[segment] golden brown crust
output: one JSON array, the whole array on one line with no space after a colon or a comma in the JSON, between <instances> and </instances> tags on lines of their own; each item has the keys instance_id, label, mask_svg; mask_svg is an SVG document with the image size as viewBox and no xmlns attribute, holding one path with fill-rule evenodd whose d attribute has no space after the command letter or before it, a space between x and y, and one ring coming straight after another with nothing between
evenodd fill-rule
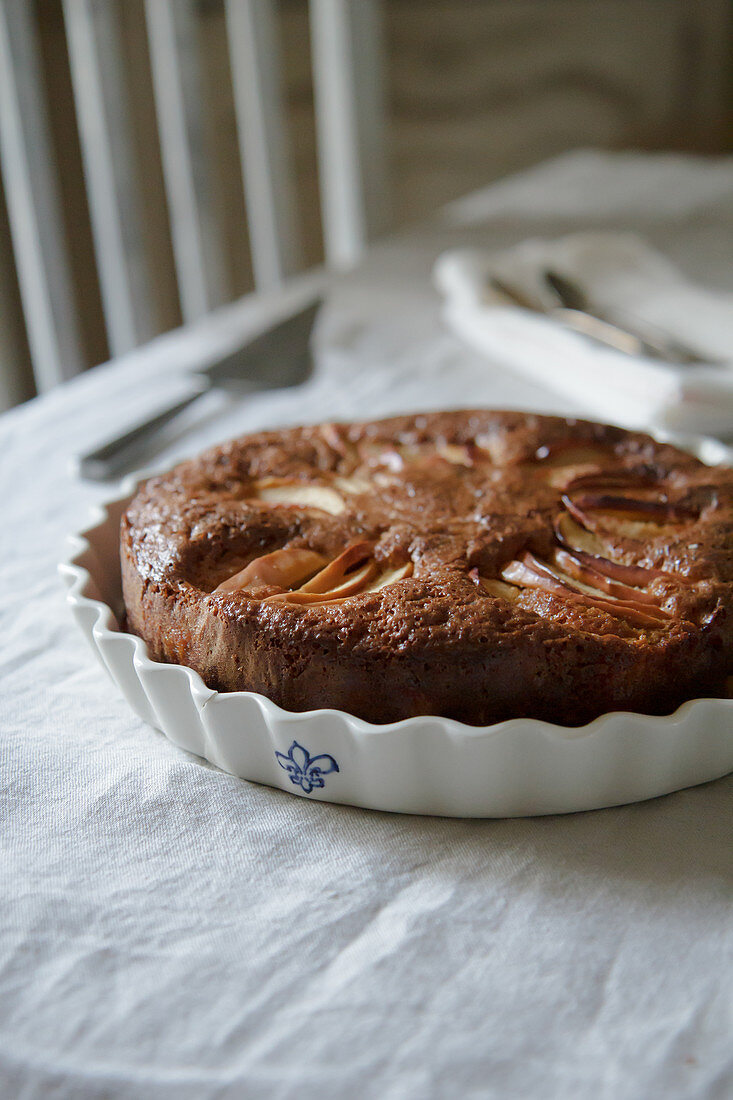
<instances>
[{"instance_id":1,"label":"golden brown crust","mask_svg":"<svg viewBox=\"0 0 733 1100\"><path fill-rule=\"evenodd\" d=\"M576 725L612 709L668 713L686 698L720 693L733 654L733 470L707 467L685 453L642 435L599 424L510 412L476 410L400 417L364 424L324 425L251 435L216 448L143 485L123 518L121 546L125 601L130 625L148 644L154 659L188 664L216 689L258 691L291 711L333 706L379 723L430 712L480 724L523 715ZM313 582L295 575L312 558L314 568L338 560ZM279 572L248 564L270 554L292 569ZM215 591L219 585L241 572L245 589ZM343 582L357 591L342 598Z\"/></svg>"}]
</instances>

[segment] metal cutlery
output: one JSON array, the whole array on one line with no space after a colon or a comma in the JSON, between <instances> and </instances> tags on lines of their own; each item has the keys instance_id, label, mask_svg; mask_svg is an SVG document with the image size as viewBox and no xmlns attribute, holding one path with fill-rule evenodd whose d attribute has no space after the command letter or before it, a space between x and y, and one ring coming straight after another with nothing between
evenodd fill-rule
<instances>
[{"instance_id":1,"label":"metal cutlery","mask_svg":"<svg viewBox=\"0 0 733 1100\"><path fill-rule=\"evenodd\" d=\"M306 379L310 371L309 340L322 301L319 297L257 335L244 346L212 364L192 372L190 377L199 382L198 387L189 395L132 427L119 436L78 458L78 473L88 480L103 481L116 477L133 463L146 443L160 430L205 393L214 388L224 388L249 393L292 386Z\"/></svg>"},{"instance_id":2,"label":"metal cutlery","mask_svg":"<svg viewBox=\"0 0 733 1100\"><path fill-rule=\"evenodd\" d=\"M704 358L678 341L657 332L635 330L620 319L605 315L590 306L587 298L577 284L553 271L544 271L544 281L557 300L557 305L545 306L497 276L489 276L489 283L492 289L514 305L555 319L572 330L602 345L632 356L644 356L660 360L673 365L692 365L712 362L711 358Z\"/></svg>"},{"instance_id":3,"label":"metal cutlery","mask_svg":"<svg viewBox=\"0 0 733 1100\"><path fill-rule=\"evenodd\" d=\"M491 275L488 280L492 290L512 304L524 309L555 319L567 327L603 345L630 355L640 355L639 342L633 335L579 311L560 306L544 306L498 277Z\"/></svg>"},{"instance_id":4,"label":"metal cutlery","mask_svg":"<svg viewBox=\"0 0 733 1100\"><path fill-rule=\"evenodd\" d=\"M623 330L639 342L639 353L678 365L692 365L709 364L714 361L709 356L705 357L689 346L652 325L626 313L621 314L617 311L610 313L591 303L588 296L577 282L555 271L547 269L544 273L545 284L553 291L562 307L583 314L619 330Z\"/></svg>"}]
</instances>

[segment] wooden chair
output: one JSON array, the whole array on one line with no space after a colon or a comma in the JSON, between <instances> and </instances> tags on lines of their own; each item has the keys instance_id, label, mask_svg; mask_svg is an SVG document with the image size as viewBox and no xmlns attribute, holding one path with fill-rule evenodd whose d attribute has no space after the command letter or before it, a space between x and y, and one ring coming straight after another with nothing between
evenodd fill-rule
<instances>
[{"instance_id":1,"label":"wooden chair","mask_svg":"<svg viewBox=\"0 0 733 1100\"><path fill-rule=\"evenodd\" d=\"M61 210L59 180L49 130L48 106L41 70L36 6L27 0L0 0L0 162L14 255L36 387L41 393L84 369L76 298ZM130 125L130 93L123 70L119 9L115 0L62 0L76 118L107 341L113 358L149 340L161 327L153 313L140 198L145 176L136 158ZM380 0L309 0L309 12L325 264L342 268L357 261L370 237L384 225L386 192L382 101ZM225 300L221 247L202 138L203 114L196 0L145 0L145 25L180 310L184 323L195 321ZM303 265L294 212L294 183L285 121L275 0L224 0L240 163L244 186L252 268L256 291L275 288Z\"/></svg>"}]
</instances>

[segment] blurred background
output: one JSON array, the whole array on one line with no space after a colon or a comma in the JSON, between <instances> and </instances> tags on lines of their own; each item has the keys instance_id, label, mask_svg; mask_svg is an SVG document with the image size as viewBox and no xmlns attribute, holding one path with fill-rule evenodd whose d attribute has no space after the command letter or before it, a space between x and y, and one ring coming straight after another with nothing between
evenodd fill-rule
<instances>
[{"instance_id":1,"label":"blurred background","mask_svg":"<svg viewBox=\"0 0 733 1100\"><path fill-rule=\"evenodd\" d=\"M315 103L328 113L338 84L313 88L313 7L305 0L283 0L271 5L284 109L283 145L292 170L292 248L279 272L255 275L246 190L256 187L239 157L243 103L237 102L236 21L253 7L239 0L20 0L1 0L0 43L5 50L5 78L0 71L0 129L4 135L0 212L0 409L26 399L36 393L27 306L21 295L18 215L10 191L21 186L9 162L17 124L7 103L21 104L40 89L46 137L44 155L54 170L56 228L70 270L69 291L80 368L86 369L140 342L291 272L324 263L323 198ZM353 62L363 67L361 93L374 150L368 196L380 195L361 239L332 247L327 262L349 266L367 239L431 215L447 201L561 151L584 146L721 153L733 149L733 6L729 0L383 0L357 0ZM117 171L123 170L123 226L138 285L141 315L121 334L103 291L105 210L92 210L88 157L95 156L94 111L85 115L96 75L84 70L95 58L108 100L104 116ZM205 295L196 302L181 281L181 257L176 255L174 202L160 125L176 128L175 103L166 98L166 82L182 76L182 98L193 109L187 120L204 253L212 260ZM323 59L329 48L327 32L315 51ZM84 33L98 35L92 51ZM33 73L34 88L22 88Z\"/></svg>"}]
</instances>

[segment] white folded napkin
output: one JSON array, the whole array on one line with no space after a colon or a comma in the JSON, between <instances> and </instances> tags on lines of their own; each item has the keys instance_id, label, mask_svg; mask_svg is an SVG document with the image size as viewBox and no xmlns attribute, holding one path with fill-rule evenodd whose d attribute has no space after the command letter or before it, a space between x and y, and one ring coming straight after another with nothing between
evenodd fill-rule
<instances>
[{"instance_id":1,"label":"white folded napkin","mask_svg":"<svg viewBox=\"0 0 733 1100\"><path fill-rule=\"evenodd\" d=\"M575 411L634 428L653 428L726 436L733 435L733 295L693 285L672 263L634 234L578 233L553 240L532 239L506 252L493 254L477 249L452 250L438 257L433 278L445 298L445 321L460 337L477 350L571 398ZM607 349L562 326L557 320L507 304L488 285L492 274L539 304L557 304L543 280L543 271L551 269L579 283L594 306L631 327L632 319L652 326L724 364L676 366Z\"/></svg>"}]
</instances>

